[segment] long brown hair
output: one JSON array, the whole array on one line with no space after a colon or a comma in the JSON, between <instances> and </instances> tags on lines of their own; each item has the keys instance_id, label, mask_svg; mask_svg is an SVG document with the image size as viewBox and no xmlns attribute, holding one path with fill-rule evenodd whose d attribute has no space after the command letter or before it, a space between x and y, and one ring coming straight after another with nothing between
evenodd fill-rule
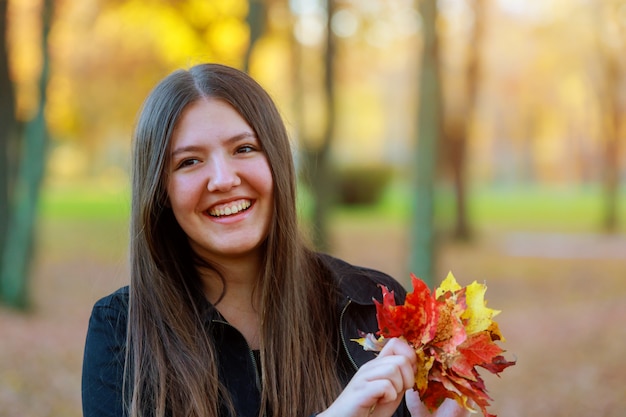
<instances>
[{"instance_id":1,"label":"long brown hair","mask_svg":"<svg viewBox=\"0 0 626 417\"><path fill-rule=\"evenodd\" d=\"M296 208L296 177L287 132L276 106L263 88L245 73L232 68L214 64L204 64L172 73L157 85L145 101L139 116L133 140L133 163L131 233L131 277L127 363L126 372L131 416L179 416L218 417L220 400L228 402L229 395L218 379L216 351L200 307L203 296L195 257L168 204L166 189L168 157L172 133L185 107L199 98L210 97L221 99L233 106L255 131L268 158L274 183L274 211L269 233L264 246L266 252L257 290L261 297L261 333L262 403L260 416L268 411L275 416L307 415L326 408L341 391L336 369L338 337L334 286L323 272L316 255L303 242L298 227Z\"/></svg>"}]
</instances>

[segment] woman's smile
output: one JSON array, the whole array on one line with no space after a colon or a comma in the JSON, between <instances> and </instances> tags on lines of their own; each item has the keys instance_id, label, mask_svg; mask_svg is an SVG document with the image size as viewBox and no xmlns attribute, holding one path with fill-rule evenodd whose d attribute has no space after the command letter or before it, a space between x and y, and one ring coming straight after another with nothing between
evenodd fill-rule
<instances>
[{"instance_id":1,"label":"woman's smile","mask_svg":"<svg viewBox=\"0 0 626 417\"><path fill-rule=\"evenodd\" d=\"M212 207L206 211L211 217L215 217L220 218L226 216L230 216L244 211L251 207L251 201L246 199L240 199L233 202L223 204L219 204Z\"/></svg>"}]
</instances>

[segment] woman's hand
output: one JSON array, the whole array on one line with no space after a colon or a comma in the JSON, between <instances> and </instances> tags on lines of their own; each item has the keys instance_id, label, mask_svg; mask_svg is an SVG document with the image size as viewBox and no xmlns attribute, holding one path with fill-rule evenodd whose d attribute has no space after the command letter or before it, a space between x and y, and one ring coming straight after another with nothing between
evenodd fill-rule
<instances>
[{"instance_id":1,"label":"woman's hand","mask_svg":"<svg viewBox=\"0 0 626 417\"><path fill-rule=\"evenodd\" d=\"M387 417L392 415L399 405L406 391L412 388L415 382L414 377L416 369L416 356L414 351L406 342L399 339L390 339L377 357L361 367L340 395L327 410L317 416L322 417Z\"/></svg>"},{"instance_id":2,"label":"woman's hand","mask_svg":"<svg viewBox=\"0 0 626 417\"><path fill-rule=\"evenodd\" d=\"M412 417L466 417L470 415L469 411L459 406L456 401L447 398L438 409L434 413L430 413L421 401L417 392L413 390L406 391L406 401L407 407Z\"/></svg>"}]
</instances>

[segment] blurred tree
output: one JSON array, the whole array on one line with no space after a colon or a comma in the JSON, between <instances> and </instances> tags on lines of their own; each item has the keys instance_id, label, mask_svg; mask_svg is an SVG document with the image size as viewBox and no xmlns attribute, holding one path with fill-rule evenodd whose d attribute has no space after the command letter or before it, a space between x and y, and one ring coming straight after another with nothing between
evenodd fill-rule
<instances>
[{"instance_id":1,"label":"blurred tree","mask_svg":"<svg viewBox=\"0 0 626 417\"><path fill-rule=\"evenodd\" d=\"M472 30L467 43L467 54L464 77L465 81L465 95L461 99L464 103L461 107L461 111L454 112L444 111L443 119L444 141L445 152L451 169L456 200L455 221L453 235L456 239L465 240L471 238L471 228L469 221L467 198L467 174L466 170L468 142L477 105L477 93L481 76L481 59L480 54L483 44L485 17L485 0L471 0L473 13ZM453 107L458 108L458 104L453 106L448 103L443 107L447 109Z\"/></svg>"},{"instance_id":2,"label":"blurred tree","mask_svg":"<svg viewBox=\"0 0 626 417\"><path fill-rule=\"evenodd\" d=\"M606 90L607 93L604 99L605 120L604 131L605 139L603 180L605 193L605 210L603 218L603 226L605 230L610 233L616 232L618 227L619 177L619 160L621 144L621 131L623 108L620 98L620 78L621 74L617 57L611 54L605 53L604 59Z\"/></svg>"},{"instance_id":3,"label":"blurred tree","mask_svg":"<svg viewBox=\"0 0 626 417\"><path fill-rule=\"evenodd\" d=\"M595 11L595 26L598 39L598 47L600 71L600 84L597 88L603 122L601 132L604 139L603 162L602 166L603 170L604 200L603 227L606 232L613 233L618 230L620 158L624 133L623 128L623 116L626 112L626 106L623 92L626 87L623 55L626 44L626 23L621 20L626 12L626 2L613 0L606 3Z\"/></svg>"},{"instance_id":4,"label":"blurred tree","mask_svg":"<svg viewBox=\"0 0 626 417\"><path fill-rule=\"evenodd\" d=\"M249 73L251 56L255 45L258 40L262 35L265 29L267 13L267 7L264 0L250 0L249 3L248 13L246 19L249 29L249 41L245 53L243 63L243 70Z\"/></svg>"},{"instance_id":5,"label":"blurred tree","mask_svg":"<svg viewBox=\"0 0 626 417\"><path fill-rule=\"evenodd\" d=\"M44 113L46 102L50 60L48 49L48 39L52 21L54 0L43 0L41 16L42 28L41 44L42 66L38 87L39 101L35 117L26 123L22 140L23 149L19 151L20 159L13 197L10 202L14 203L10 212L10 219L6 236L6 242L0 267L0 294L4 302L16 308L26 308L28 304L28 281L34 244L36 212L40 186L44 173L48 135Z\"/></svg>"},{"instance_id":6,"label":"blurred tree","mask_svg":"<svg viewBox=\"0 0 626 417\"><path fill-rule=\"evenodd\" d=\"M437 0L420 0L420 11L422 18L422 37L423 41L419 82L417 145L415 151L413 167L414 207L413 206L410 260L410 270L432 287L435 282L436 269L435 264L437 247L434 218L436 165L438 150L438 145L441 135L441 93L439 67L439 44L436 24L437 20Z\"/></svg>"},{"instance_id":7,"label":"blurred tree","mask_svg":"<svg viewBox=\"0 0 626 417\"><path fill-rule=\"evenodd\" d=\"M16 127L14 93L13 86L10 78L9 69L7 45L7 12L8 0L0 0L0 254L2 254L4 249L9 216L9 206L10 175L9 164L8 151L14 141L15 127Z\"/></svg>"},{"instance_id":8,"label":"blurred tree","mask_svg":"<svg viewBox=\"0 0 626 417\"><path fill-rule=\"evenodd\" d=\"M335 78L335 66L336 40L331 27L331 20L335 10L335 0L326 0L326 40L323 50L324 70L323 74L324 104L325 118L320 141L303 140L303 169L313 198L312 229L312 237L314 245L320 250L328 250L328 213L331 205L334 192L334 185L330 171L330 165L329 156L334 134L336 117ZM306 68L299 66L299 72Z\"/></svg>"}]
</instances>

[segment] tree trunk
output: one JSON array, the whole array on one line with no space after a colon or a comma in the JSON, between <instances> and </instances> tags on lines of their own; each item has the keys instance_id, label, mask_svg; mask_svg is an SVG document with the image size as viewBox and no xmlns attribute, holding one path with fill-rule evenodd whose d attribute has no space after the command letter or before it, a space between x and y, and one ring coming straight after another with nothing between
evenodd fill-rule
<instances>
[{"instance_id":1,"label":"tree trunk","mask_svg":"<svg viewBox=\"0 0 626 417\"><path fill-rule=\"evenodd\" d=\"M313 243L318 250L325 251L329 250L328 225L328 218L334 192L334 183L330 174L329 154L334 135L336 114L335 103L335 40L331 28L331 19L335 9L334 0L327 0L327 34L324 55L324 93L326 118L320 143L315 145L306 145L314 141L302 140L304 147L303 151L305 176L313 198L313 206L311 232ZM297 104L301 106L302 102Z\"/></svg>"},{"instance_id":2,"label":"tree trunk","mask_svg":"<svg viewBox=\"0 0 626 417\"><path fill-rule=\"evenodd\" d=\"M249 42L244 58L243 69L245 72L249 72L251 56L255 45L257 41L262 35L265 29L266 11L266 6L264 0L251 0L248 2L249 6L249 11L246 20L250 31Z\"/></svg>"},{"instance_id":3,"label":"tree trunk","mask_svg":"<svg viewBox=\"0 0 626 417\"><path fill-rule=\"evenodd\" d=\"M466 71L466 107L463 134L448 143L454 148L451 152L453 156L452 161L453 178L457 204L454 232L454 238L461 240L471 239L471 230L469 222L467 194L467 177L466 173L467 159L467 145L471 130L472 121L477 109L477 93L480 80L480 52L484 35L485 15L485 0L473 0L474 21L472 34L469 41Z\"/></svg>"},{"instance_id":4,"label":"tree trunk","mask_svg":"<svg viewBox=\"0 0 626 417\"><path fill-rule=\"evenodd\" d=\"M438 37L436 29L437 7L437 0L421 0L420 7L423 25L423 46L421 67L419 83L419 92L417 142L415 153L414 174L413 182L415 192L412 224L410 270L432 287L435 282L436 268L435 264L437 247L434 220L436 166L438 142L441 134L441 98L438 49Z\"/></svg>"},{"instance_id":5,"label":"tree trunk","mask_svg":"<svg viewBox=\"0 0 626 417\"><path fill-rule=\"evenodd\" d=\"M314 213L314 223L316 227L316 244L322 250L327 250L329 246L328 239L328 218L334 189L330 174L329 156L335 128L336 115L335 96L335 39L331 27L331 21L335 8L335 0L327 0L327 25L326 48L324 60L325 68L324 86L326 106L326 122L321 145L317 152L316 158L314 182L314 193L316 203Z\"/></svg>"},{"instance_id":6,"label":"tree trunk","mask_svg":"<svg viewBox=\"0 0 626 417\"><path fill-rule=\"evenodd\" d=\"M608 233L614 233L618 230L619 178L621 144L622 138L622 113L624 106L620 93L622 89L623 69L621 63L621 56L623 52L626 30L616 22L606 21L606 16L617 16L619 2L607 2L600 7L595 8L594 21L597 38L598 61L601 69L597 87L599 101L602 108L604 145L603 154L603 193L604 203L601 228ZM611 23L618 29L615 33L609 30Z\"/></svg>"},{"instance_id":7,"label":"tree trunk","mask_svg":"<svg viewBox=\"0 0 626 417\"><path fill-rule=\"evenodd\" d=\"M621 115L620 90L619 86L620 82L620 74L618 62L614 56L609 55L610 52L606 51L604 59L605 64L607 101L606 108L607 112L606 116L607 124L605 131L606 142L604 151L604 181L605 203L603 226L604 230L608 233L615 233L618 228L619 164L621 127Z\"/></svg>"},{"instance_id":8,"label":"tree trunk","mask_svg":"<svg viewBox=\"0 0 626 417\"><path fill-rule=\"evenodd\" d=\"M9 72L9 64L6 33L7 33L7 12L8 0L0 0L0 90L3 94L0 94L0 256L4 251L6 241L6 237L8 226L8 220L10 216L10 206L9 191L12 187L10 185L11 179L8 154L15 141L16 128L14 92L12 83Z\"/></svg>"},{"instance_id":9,"label":"tree trunk","mask_svg":"<svg viewBox=\"0 0 626 417\"><path fill-rule=\"evenodd\" d=\"M26 124L24 132L24 149L22 153L22 160L19 166L18 175L15 191L15 203L7 233L7 243L3 256L0 274L1 293L5 302L10 305L17 308L26 308L29 302L28 291L28 280L34 244L36 215L40 186L44 173L48 135L44 113L46 101L46 93L49 76L50 57L48 51L48 37L52 20L53 8L53 0L44 0L42 7L42 68L38 87L39 93L39 102L37 112L34 118Z\"/></svg>"}]
</instances>

